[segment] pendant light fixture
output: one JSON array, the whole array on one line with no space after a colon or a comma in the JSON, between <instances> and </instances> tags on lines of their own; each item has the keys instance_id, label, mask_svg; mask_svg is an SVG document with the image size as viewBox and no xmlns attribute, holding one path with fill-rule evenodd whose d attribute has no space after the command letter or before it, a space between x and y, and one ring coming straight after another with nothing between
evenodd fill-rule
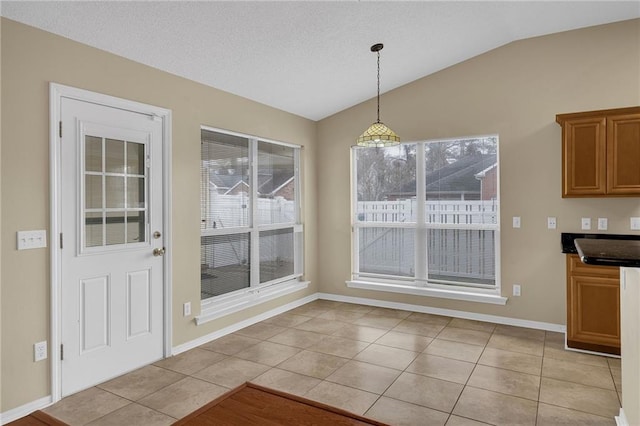
<instances>
[{"instance_id":1,"label":"pendant light fixture","mask_svg":"<svg viewBox=\"0 0 640 426\"><path fill-rule=\"evenodd\" d=\"M383 47L383 43L378 43L371 46L370 50L377 53L377 121L372 124L363 134L358 137L357 142L357 146L370 147L384 147L396 145L400 144L400 138L396 133L380 121L380 51Z\"/></svg>"}]
</instances>

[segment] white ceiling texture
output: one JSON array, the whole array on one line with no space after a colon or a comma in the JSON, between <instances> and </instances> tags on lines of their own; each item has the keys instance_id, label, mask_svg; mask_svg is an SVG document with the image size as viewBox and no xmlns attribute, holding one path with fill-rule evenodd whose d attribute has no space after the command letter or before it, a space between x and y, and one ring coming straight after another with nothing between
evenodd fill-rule
<instances>
[{"instance_id":1,"label":"white ceiling texture","mask_svg":"<svg viewBox=\"0 0 640 426\"><path fill-rule=\"evenodd\" d=\"M515 40L640 17L640 0L630 1L346 1L200 1L93 1L0 1L0 15L30 25L180 76L314 120L318 120L376 96L376 55L369 50L372 44L382 42L385 46L381 53L381 92L385 92Z\"/></svg>"}]
</instances>

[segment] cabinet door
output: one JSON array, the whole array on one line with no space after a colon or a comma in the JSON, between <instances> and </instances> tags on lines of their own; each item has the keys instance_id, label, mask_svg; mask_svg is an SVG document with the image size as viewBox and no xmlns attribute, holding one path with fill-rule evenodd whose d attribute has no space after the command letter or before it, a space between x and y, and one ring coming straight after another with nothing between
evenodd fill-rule
<instances>
[{"instance_id":1,"label":"cabinet door","mask_svg":"<svg viewBox=\"0 0 640 426\"><path fill-rule=\"evenodd\" d=\"M615 195L640 195L640 114L629 114L625 115L607 117L607 193Z\"/></svg>"},{"instance_id":2,"label":"cabinet door","mask_svg":"<svg viewBox=\"0 0 640 426\"><path fill-rule=\"evenodd\" d=\"M604 117L590 117L586 118L567 120L563 126L563 197L578 197L583 196L606 195L606 123Z\"/></svg>"},{"instance_id":3,"label":"cabinet door","mask_svg":"<svg viewBox=\"0 0 640 426\"><path fill-rule=\"evenodd\" d=\"M567 343L569 347L616 354L620 354L620 292L619 279L615 278L576 276L572 276L569 283L568 294L568 306Z\"/></svg>"}]
</instances>

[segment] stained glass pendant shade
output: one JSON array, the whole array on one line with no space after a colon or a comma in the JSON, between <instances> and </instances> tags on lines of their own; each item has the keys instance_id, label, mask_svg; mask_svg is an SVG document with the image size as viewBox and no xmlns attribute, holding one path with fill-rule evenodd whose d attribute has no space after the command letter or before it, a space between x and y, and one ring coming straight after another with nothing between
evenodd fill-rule
<instances>
[{"instance_id":1,"label":"stained glass pendant shade","mask_svg":"<svg viewBox=\"0 0 640 426\"><path fill-rule=\"evenodd\" d=\"M384 147L396 145L400 143L400 138L396 133L380 121L380 50L382 50L383 44L379 43L371 46L371 51L377 53L377 121L375 122L357 138L357 146L370 147Z\"/></svg>"}]
</instances>

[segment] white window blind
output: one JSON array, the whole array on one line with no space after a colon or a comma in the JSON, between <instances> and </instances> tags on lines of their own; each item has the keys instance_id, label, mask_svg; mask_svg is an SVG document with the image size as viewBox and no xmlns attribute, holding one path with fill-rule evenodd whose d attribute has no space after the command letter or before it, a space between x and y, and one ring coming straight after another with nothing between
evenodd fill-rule
<instances>
[{"instance_id":1,"label":"white window blind","mask_svg":"<svg viewBox=\"0 0 640 426\"><path fill-rule=\"evenodd\" d=\"M201 176L201 295L204 300L231 293L240 293L255 287L273 285L302 276L302 230L299 211L299 147L202 127Z\"/></svg>"},{"instance_id":2,"label":"white window blind","mask_svg":"<svg viewBox=\"0 0 640 426\"><path fill-rule=\"evenodd\" d=\"M205 230L227 228L245 227L249 225L251 183L249 161L249 139L241 137L203 129L201 133L201 156L202 160L201 175L201 229Z\"/></svg>"}]
</instances>

